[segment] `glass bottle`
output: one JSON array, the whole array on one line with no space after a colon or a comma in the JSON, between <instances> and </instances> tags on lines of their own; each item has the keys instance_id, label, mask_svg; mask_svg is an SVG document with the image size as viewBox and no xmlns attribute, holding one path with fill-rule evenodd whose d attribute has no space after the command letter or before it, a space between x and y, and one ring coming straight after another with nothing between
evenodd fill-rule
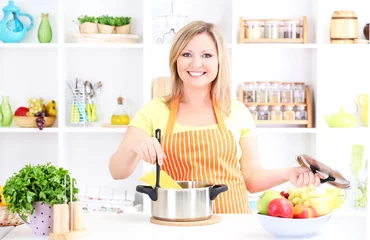
<instances>
[{"instance_id":1,"label":"glass bottle","mask_svg":"<svg viewBox=\"0 0 370 240\"><path fill-rule=\"evenodd\" d=\"M13 114L9 100L9 96L3 96L2 99L1 110L2 116L2 120L1 125L4 127L8 127L11 125L13 118Z\"/></svg>"},{"instance_id":2,"label":"glass bottle","mask_svg":"<svg viewBox=\"0 0 370 240\"><path fill-rule=\"evenodd\" d=\"M305 103L305 83L303 82L294 82L293 102L296 103Z\"/></svg>"},{"instance_id":3,"label":"glass bottle","mask_svg":"<svg viewBox=\"0 0 370 240\"><path fill-rule=\"evenodd\" d=\"M255 102L256 91L255 90L254 83L252 82L245 82L243 88L243 98L245 103L250 102Z\"/></svg>"},{"instance_id":4,"label":"glass bottle","mask_svg":"<svg viewBox=\"0 0 370 240\"><path fill-rule=\"evenodd\" d=\"M123 97L122 98L121 96L117 98L117 105L115 113L112 115L111 120L111 124L114 125L128 125L130 122L130 118L126 110Z\"/></svg>"},{"instance_id":5,"label":"glass bottle","mask_svg":"<svg viewBox=\"0 0 370 240\"><path fill-rule=\"evenodd\" d=\"M280 26L281 22L278 20L266 20L264 23L264 38L269 39L278 39L280 34Z\"/></svg>"},{"instance_id":6,"label":"glass bottle","mask_svg":"<svg viewBox=\"0 0 370 240\"><path fill-rule=\"evenodd\" d=\"M271 103L280 103L280 91L279 86L280 82L270 82L270 86L268 92L268 102Z\"/></svg>"},{"instance_id":7,"label":"glass bottle","mask_svg":"<svg viewBox=\"0 0 370 240\"><path fill-rule=\"evenodd\" d=\"M278 120L278 121L283 119L281 108L281 105L274 105L270 108L272 108L270 114L270 119L273 120Z\"/></svg>"},{"instance_id":8,"label":"glass bottle","mask_svg":"<svg viewBox=\"0 0 370 240\"><path fill-rule=\"evenodd\" d=\"M258 120L257 119L257 105L255 104L251 105L249 105L248 108L251 114L254 121Z\"/></svg>"},{"instance_id":9,"label":"glass bottle","mask_svg":"<svg viewBox=\"0 0 370 240\"><path fill-rule=\"evenodd\" d=\"M269 107L268 105L260 105L258 111L257 116L257 120L270 120L270 116Z\"/></svg>"},{"instance_id":10,"label":"glass bottle","mask_svg":"<svg viewBox=\"0 0 370 240\"><path fill-rule=\"evenodd\" d=\"M50 15L47 13L42 13L41 19L42 17L42 19L38 29L38 39L40 43L50 43L52 39L52 31L48 16Z\"/></svg>"},{"instance_id":11,"label":"glass bottle","mask_svg":"<svg viewBox=\"0 0 370 240\"><path fill-rule=\"evenodd\" d=\"M247 20L249 21L245 21L245 38L248 39L257 39L261 38L262 28L262 22L258 20Z\"/></svg>"},{"instance_id":12,"label":"glass bottle","mask_svg":"<svg viewBox=\"0 0 370 240\"><path fill-rule=\"evenodd\" d=\"M301 37L301 28L302 30L301 20L297 19L289 19L283 21L283 38L296 39L302 38Z\"/></svg>"},{"instance_id":13,"label":"glass bottle","mask_svg":"<svg viewBox=\"0 0 370 240\"><path fill-rule=\"evenodd\" d=\"M257 83L256 98L256 102L261 103L267 103L268 99L268 90L266 82L262 81L260 81L258 82Z\"/></svg>"},{"instance_id":14,"label":"glass bottle","mask_svg":"<svg viewBox=\"0 0 370 240\"><path fill-rule=\"evenodd\" d=\"M283 118L283 120L295 120L295 117L294 104L286 104L288 105L284 105Z\"/></svg>"},{"instance_id":15,"label":"glass bottle","mask_svg":"<svg viewBox=\"0 0 370 240\"><path fill-rule=\"evenodd\" d=\"M281 97L281 103L293 103L293 94L292 83L288 82L282 82L281 85L281 89L280 93Z\"/></svg>"},{"instance_id":16,"label":"glass bottle","mask_svg":"<svg viewBox=\"0 0 370 240\"><path fill-rule=\"evenodd\" d=\"M296 107L295 116L295 120L307 120L307 111L305 110L306 106L306 104L297 104Z\"/></svg>"}]
</instances>

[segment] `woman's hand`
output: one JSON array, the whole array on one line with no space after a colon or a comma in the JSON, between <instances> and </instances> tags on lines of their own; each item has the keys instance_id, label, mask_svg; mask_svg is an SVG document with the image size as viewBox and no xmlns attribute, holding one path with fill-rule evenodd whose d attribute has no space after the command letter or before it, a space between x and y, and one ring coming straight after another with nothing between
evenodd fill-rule
<instances>
[{"instance_id":1,"label":"woman's hand","mask_svg":"<svg viewBox=\"0 0 370 240\"><path fill-rule=\"evenodd\" d=\"M311 184L317 187L320 186L320 178L318 174L313 174L308 168L302 167L294 167L287 170L288 178L288 180L292 183L297 187L299 188L300 187L307 186Z\"/></svg>"},{"instance_id":2,"label":"woman's hand","mask_svg":"<svg viewBox=\"0 0 370 240\"><path fill-rule=\"evenodd\" d=\"M160 144L156 138L154 137L148 137L147 139L140 144L138 148L134 150L135 152L139 154L141 159L142 159L146 162L153 164L156 164L156 159L158 156L158 161L159 165L162 165L165 158L165 156L162 148Z\"/></svg>"}]
</instances>

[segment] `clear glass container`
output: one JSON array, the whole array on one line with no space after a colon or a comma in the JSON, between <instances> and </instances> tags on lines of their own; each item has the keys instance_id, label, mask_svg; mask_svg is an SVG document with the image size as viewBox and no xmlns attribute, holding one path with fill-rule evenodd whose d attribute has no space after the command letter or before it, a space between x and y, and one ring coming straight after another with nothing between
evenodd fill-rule
<instances>
[{"instance_id":1,"label":"clear glass container","mask_svg":"<svg viewBox=\"0 0 370 240\"><path fill-rule=\"evenodd\" d=\"M271 103L280 103L280 82L270 82L270 85L268 93L268 102Z\"/></svg>"},{"instance_id":2,"label":"clear glass container","mask_svg":"<svg viewBox=\"0 0 370 240\"><path fill-rule=\"evenodd\" d=\"M243 100L245 103L250 102L255 102L256 95L256 91L254 82L245 82L243 86Z\"/></svg>"},{"instance_id":3,"label":"clear glass container","mask_svg":"<svg viewBox=\"0 0 370 240\"><path fill-rule=\"evenodd\" d=\"M281 21L279 20L267 20L265 21L264 22L264 38L269 39L278 39L280 34L280 29Z\"/></svg>"},{"instance_id":4,"label":"clear glass container","mask_svg":"<svg viewBox=\"0 0 370 240\"><path fill-rule=\"evenodd\" d=\"M293 103L293 84L289 82L282 82L281 85L280 96L281 94L281 103Z\"/></svg>"},{"instance_id":5,"label":"clear glass container","mask_svg":"<svg viewBox=\"0 0 370 240\"><path fill-rule=\"evenodd\" d=\"M270 115L270 119L273 120L282 120L283 118L281 107L281 105L273 105L271 108Z\"/></svg>"},{"instance_id":6,"label":"clear glass container","mask_svg":"<svg viewBox=\"0 0 370 240\"><path fill-rule=\"evenodd\" d=\"M297 104L295 107L295 120L307 120L307 117L306 104Z\"/></svg>"},{"instance_id":7,"label":"clear glass container","mask_svg":"<svg viewBox=\"0 0 370 240\"><path fill-rule=\"evenodd\" d=\"M251 105L249 105L248 108L251 114L254 121L258 120L257 119L257 105L255 104Z\"/></svg>"},{"instance_id":8,"label":"clear glass container","mask_svg":"<svg viewBox=\"0 0 370 240\"><path fill-rule=\"evenodd\" d=\"M268 90L267 83L263 81L261 81L257 82L256 98L256 102L261 103L267 103L268 101Z\"/></svg>"},{"instance_id":9,"label":"clear glass container","mask_svg":"<svg viewBox=\"0 0 370 240\"><path fill-rule=\"evenodd\" d=\"M284 105L283 116L283 120L295 120L295 116L294 105L292 104L288 104L290 105Z\"/></svg>"},{"instance_id":10,"label":"clear glass container","mask_svg":"<svg viewBox=\"0 0 370 240\"><path fill-rule=\"evenodd\" d=\"M262 22L258 20L247 20L244 25L245 27L245 38L248 39L259 39L261 38L262 30Z\"/></svg>"},{"instance_id":11,"label":"clear glass container","mask_svg":"<svg viewBox=\"0 0 370 240\"><path fill-rule=\"evenodd\" d=\"M257 116L257 120L270 120L270 115L269 106L267 105L259 105L258 110Z\"/></svg>"},{"instance_id":12,"label":"clear glass container","mask_svg":"<svg viewBox=\"0 0 370 240\"><path fill-rule=\"evenodd\" d=\"M128 114L125 106L123 96L122 98L121 96L117 98L117 104L115 113L111 116L111 124L114 125L128 125L130 122L130 118Z\"/></svg>"},{"instance_id":13,"label":"clear glass container","mask_svg":"<svg viewBox=\"0 0 370 240\"><path fill-rule=\"evenodd\" d=\"M293 39L297 39L302 38L302 27L301 20L293 19L288 19L283 21L283 28L282 26L283 34L283 38Z\"/></svg>"},{"instance_id":14,"label":"clear glass container","mask_svg":"<svg viewBox=\"0 0 370 240\"><path fill-rule=\"evenodd\" d=\"M294 103L305 103L305 83L303 82L294 82L293 100Z\"/></svg>"}]
</instances>

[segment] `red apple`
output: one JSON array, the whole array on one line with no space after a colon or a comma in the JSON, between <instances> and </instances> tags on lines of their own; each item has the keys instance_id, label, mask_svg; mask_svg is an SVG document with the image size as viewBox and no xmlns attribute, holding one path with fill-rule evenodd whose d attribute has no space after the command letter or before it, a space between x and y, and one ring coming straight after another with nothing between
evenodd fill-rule
<instances>
[{"instance_id":1,"label":"red apple","mask_svg":"<svg viewBox=\"0 0 370 240\"><path fill-rule=\"evenodd\" d=\"M313 218L317 217L316 209L311 206L308 207L302 204L298 204L294 206L293 217L294 218Z\"/></svg>"},{"instance_id":2,"label":"red apple","mask_svg":"<svg viewBox=\"0 0 370 240\"><path fill-rule=\"evenodd\" d=\"M25 107L20 107L15 111L14 115L17 116L26 116L26 115L29 110L29 108Z\"/></svg>"},{"instance_id":3,"label":"red apple","mask_svg":"<svg viewBox=\"0 0 370 240\"><path fill-rule=\"evenodd\" d=\"M293 205L288 199L284 198L278 198L271 201L268 206L268 215L271 216L285 218L293 218Z\"/></svg>"}]
</instances>

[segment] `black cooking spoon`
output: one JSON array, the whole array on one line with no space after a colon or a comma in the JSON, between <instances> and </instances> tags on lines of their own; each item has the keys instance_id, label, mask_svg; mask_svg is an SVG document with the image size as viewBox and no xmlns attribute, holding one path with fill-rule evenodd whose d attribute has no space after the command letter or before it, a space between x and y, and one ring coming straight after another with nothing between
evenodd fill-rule
<instances>
[{"instance_id":1,"label":"black cooking spoon","mask_svg":"<svg viewBox=\"0 0 370 240\"><path fill-rule=\"evenodd\" d=\"M158 155L156 158L156 183L155 188L160 188L160 166L158 162ZM160 144L161 142L161 131L160 129L156 129L155 132L156 139L157 139Z\"/></svg>"}]
</instances>

